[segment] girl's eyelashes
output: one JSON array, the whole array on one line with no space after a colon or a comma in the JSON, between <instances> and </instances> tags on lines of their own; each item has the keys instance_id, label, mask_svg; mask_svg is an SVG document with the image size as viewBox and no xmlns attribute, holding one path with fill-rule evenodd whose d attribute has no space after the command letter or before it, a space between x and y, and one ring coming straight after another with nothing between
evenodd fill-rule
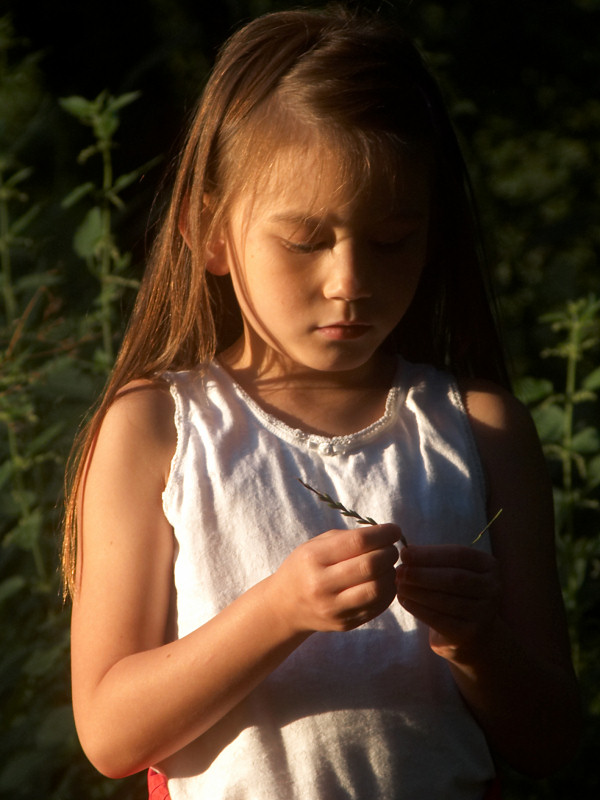
<instances>
[{"instance_id":1,"label":"girl's eyelashes","mask_svg":"<svg viewBox=\"0 0 600 800\"><path fill-rule=\"evenodd\" d=\"M335 242L319 241L309 241L299 242L291 240L282 239L282 243L286 249L293 253L300 254L309 254L330 248L335 246ZM406 246L412 237L412 234L405 234L398 238L381 240L379 239L370 239L367 243L376 250L383 252L391 252L399 250Z\"/></svg>"},{"instance_id":2,"label":"girl's eyelashes","mask_svg":"<svg viewBox=\"0 0 600 800\"><path fill-rule=\"evenodd\" d=\"M335 237L327 232L322 224L313 224L301 223L303 224L284 225L283 229L275 232L284 248L293 253L300 254L308 254L334 246L335 241Z\"/></svg>"},{"instance_id":3,"label":"girl's eyelashes","mask_svg":"<svg viewBox=\"0 0 600 800\"><path fill-rule=\"evenodd\" d=\"M400 250L411 242L422 230L422 223L420 219L408 221L400 225L394 225L389 228L384 228L374 233L371 237L370 242L373 247L382 251L389 251Z\"/></svg>"},{"instance_id":4,"label":"girl's eyelashes","mask_svg":"<svg viewBox=\"0 0 600 800\"><path fill-rule=\"evenodd\" d=\"M398 250L405 246L411 238L411 234L406 234L393 238L387 238L379 239L375 238L371 240L371 245L375 248L382 251L391 251Z\"/></svg>"},{"instance_id":5,"label":"girl's eyelashes","mask_svg":"<svg viewBox=\"0 0 600 800\"><path fill-rule=\"evenodd\" d=\"M286 249L293 253L302 254L309 254L324 249L328 246L325 242L299 242L283 239L282 242Z\"/></svg>"},{"instance_id":6,"label":"girl's eyelashes","mask_svg":"<svg viewBox=\"0 0 600 800\"><path fill-rule=\"evenodd\" d=\"M391 252L398 251L407 246L420 229L420 223L412 222L398 226L379 228L371 232L366 231L353 235L358 237L357 241L380 252ZM334 248L338 240L338 235L333 229L330 233L322 227L318 230L296 231L290 235L280 235L280 241L287 250L295 254L306 255Z\"/></svg>"}]
</instances>

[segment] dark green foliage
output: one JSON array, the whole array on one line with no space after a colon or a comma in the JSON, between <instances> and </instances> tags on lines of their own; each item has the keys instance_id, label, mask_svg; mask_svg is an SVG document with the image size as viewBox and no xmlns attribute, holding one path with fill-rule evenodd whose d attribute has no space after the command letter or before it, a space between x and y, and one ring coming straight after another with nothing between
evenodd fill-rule
<instances>
[{"instance_id":1,"label":"dark green foliage","mask_svg":"<svg viewBox=\"0 0 600 800\"><path fill-rule=\"evenodd\" d=\"M600 734L600 634L597 622L600 617L600 391L600 370L598 366L600 351L600 298L592 295L567 303L558 311L543 315L542 321L550 327L555 342L542 353L538 377L523 377L517 383L517 394L529 405L547 456L554 484L558 562L568 620L575 667L580 680L586 717L581 753L575 762L556 781L553 788L561 794L543 794L547 797L591 796L594 784L590 767ZM544 375L545 360L556 361L562 366L562 379L559 383ZM573 790L584 774L589 776L580 792Z\"/></svg>"},{"instance_id":2,"label":"dark green foliage","mask_svg":"<svg viewBox=\"0 0 600 800\"><path fill-rule=\"evenodd\" d=\"M2 725L0 744L0 796L19 798L129 797L140 781L116 782L101 780L82 755L76 736L70 700L68 614L59 595L58 561L62 487L66 457L80 421L92 398L99 393L111 360L113 307L128 283L125 278L108 292L105 287L113 276L121 278L127 264L112 243L111 219L103 217L98 239L85 250L81 231L85 221L74 234L80 257L86 256L93 276L96 258L102 265L103 247L109 250L107 270L100 270L100 295L107 297L96 316L70 313L62 296L64 285L59 256L50 268L40 249L49 243L40 238L36 225L53 199L45 196L33 202L28 193L32 170L22 165L19 144L33 127L40 93L32 57L13 63L10 55L15 42L9 20L0 18L0 93L2 124L0 128L0 261L2 284L0 307L0 609L3 645L0 651L0 702ZM95 129L97 145L105 157L105 182L98 191L101 214L105 197L118 206L126 179L106 180L107 162L110 167L110 134L116 129L118 98L107 108L113 116L104 129Z\"/></svg>"},{"instance_id":3,"label":"dark green foliage","mask_svg":"<svg viewBox=\"0 0 600 800\"><path fill-rule=\"evenodd\" d=\"M144 797L144 776L114 782L102 778L87 762L77 742L70 704L68 649L69 610L62 605L57 574L64 466L75 432L106 378L142 268L144 227L158 178L150 168L159 152L172 158L175 139L219 44L239 21L291 4L274 0L231 0L218 4L189 3L184 0L131 1L139 12L133 31L112 1L72 4L77 42L62 4L15 0L12 18L0 16L0 615L3 645L0 651L0 797L64 800ZM600 249L600 50L597 46L600 4L594 0L536 0L507 4L505 0L430 2L364 0L356 4L400 16L418 37L445 90L472 169L508 343L514 356L515 390L533 413L554 483L559 564L576 665L581 681L586 723L582 750L573 765L552 779L535 783L507 774L503 795L510 800L588 797L597 795L596 749L600 734L600 279L597 256ZM46 48L44 25L62 45ZM42 43L34 48L22 39L21 27ZM67 69L66 36L73 46Z\"/></svg>"}]
</instances>

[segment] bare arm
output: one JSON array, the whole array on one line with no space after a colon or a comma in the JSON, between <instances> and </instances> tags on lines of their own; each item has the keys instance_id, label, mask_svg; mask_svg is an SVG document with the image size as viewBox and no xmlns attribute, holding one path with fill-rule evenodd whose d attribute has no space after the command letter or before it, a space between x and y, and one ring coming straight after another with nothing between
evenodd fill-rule
<instances>
[{"instance_id":1,"label":"bare arm","mask_svg":"<svg viewBox=\"0 0 600 800\"><path fill-rule=\"evenodd\" d=\"M224 716L314 631L353 628L384 610L394 598L394 566L399 529L390 525L352 531L331 531L316 537L293 552L276 573L246 592L212 620L180 641L169 641L169 625L173 572L173 533L162 511L161 498L175 446L172 402L167 390L145 385L117 400L105 419L89 464L81 507L80 563L72 620L72 673L74 712L81 743L95 767L115 778L155 765L194 740Z\"/></svg>"},{"instance_id":2,"label":"bare arm","mask_svg":"<svg viewBox=\"0 0 600 800\"><path fill-rule=\"evenodd\" d=\"M547 472L535 430L527 412L510 395L489 386L472 384L463 388L471 422L489 484L488 508L490 516L502 506L503 512L491 529L493 557L467 548L411 548L403 552L405 568L400 569L399 595L406 608L431 627L431 648L448 661L457 686L497 752L519 771L536 775L549 774L571 757L578 741L580 718L578 691L572 667L564 612L555 561L552 497Z\"/></svg>"}]
</instances>

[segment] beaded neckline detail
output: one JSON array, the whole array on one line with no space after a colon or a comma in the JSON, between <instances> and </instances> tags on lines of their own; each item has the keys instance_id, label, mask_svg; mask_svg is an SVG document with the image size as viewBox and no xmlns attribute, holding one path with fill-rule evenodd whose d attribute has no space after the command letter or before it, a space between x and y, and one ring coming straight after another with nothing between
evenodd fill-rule
<instances>
[{"instance_id":1,"label":"beaded neckline detail","mask_svg":"<svg viewBox=\"0 0 600 800\"><path fill-rule=\"evenodd\" d=\"M254 417L258 419L262 426L280 438L289 443L305 449L315 450L324 456L342 455L373 439L392 422L400 405L404 402L405 390L400 381L404 363L399 360L392 385L388 391L384 411L381 417L368 426L356 432L345 435L329 436L310 433L291 426L262 408L220 364L213 362L210 366L206 376L209 381L213 370L219 374L219 383L226 382L237 396L242 400Z\"/></svg>"}]
</instances>

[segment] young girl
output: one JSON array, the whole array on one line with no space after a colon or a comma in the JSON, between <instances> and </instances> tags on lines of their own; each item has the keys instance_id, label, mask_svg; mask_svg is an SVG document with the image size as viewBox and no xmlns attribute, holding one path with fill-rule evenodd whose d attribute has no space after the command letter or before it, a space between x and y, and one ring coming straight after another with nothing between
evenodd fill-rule
<instances>
[{"instance_id":1,"label":"young girl","mask_svg":"<svg viewBox=\"0 0 600 800\"><path fill-rule=\"evenodd\" d=\"M65 570L73 598L72 663L74 711L82 746L97 769L114 778L150 768L152 790L178 798L337 800L481 799L494 783L496 756L530 774L547 774L570 756L577 737L578 705L554 560L551 495L533 425L509 393L483 281L463 162L438 90L410 42L389 25L336 12L290 11L264 16L235 34L221 53L190 131L173 195L110 385L80 449L65 540ZM362 525L319 500L299 479L380 524ZM504 511L477 543L472 541L500 508Z\"/></svg>"}]
</instances>

